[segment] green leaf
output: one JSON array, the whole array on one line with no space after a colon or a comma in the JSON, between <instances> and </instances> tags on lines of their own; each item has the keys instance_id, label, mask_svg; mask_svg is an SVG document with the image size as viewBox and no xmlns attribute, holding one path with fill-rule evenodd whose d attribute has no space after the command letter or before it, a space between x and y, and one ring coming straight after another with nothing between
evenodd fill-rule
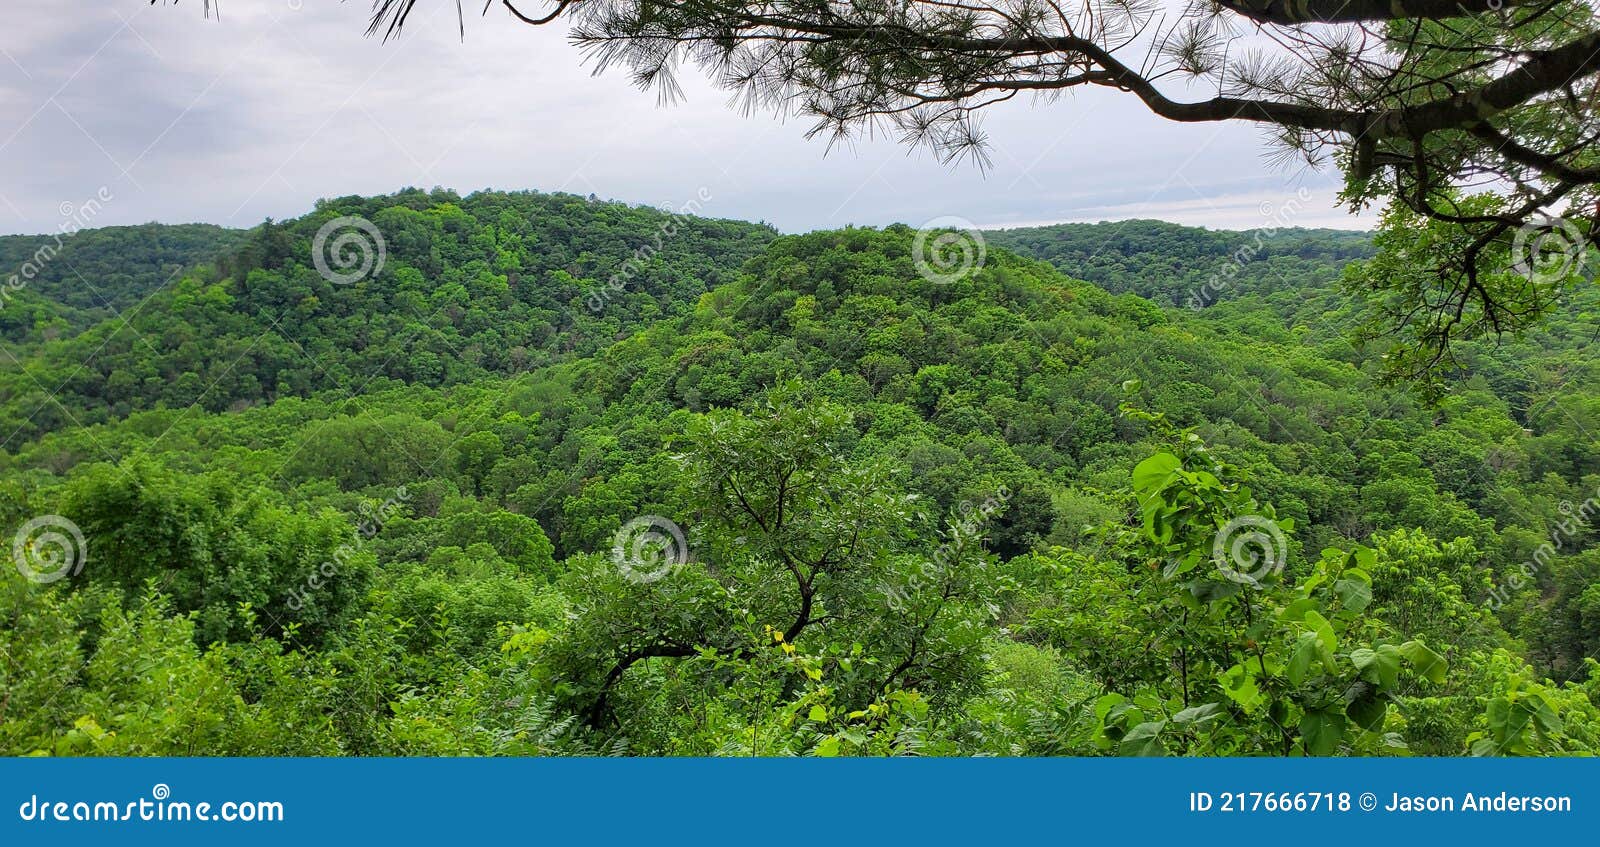
<instances>
[{"instance_id":1,"label":"green leaf","mask_svg":"<svg viewBox=\"0 0 1600 847\"><path fill-rule=\"evenodd\" d=\"M1166 756L1166 751L1159 738L1159 734L1165 725L1166 721L1152 721L1138 724L1124 737L1118 748L1118 756Z\"/></svg>"},{"instance_id":2,"label":"green leaf","mask_svg":"<svg viewBox=\"0 0 1600 847\"><path fill-rule=\"evenodd\" d=\"M1243 665L1234 665L1220 677L1219 681L1228 697L1247 710L1253 709L1263 699L1255 678Z\"/></svg>"},{"instance_id":3,"label":"green leaf","mask_svg":"<svg viewBox=\"0 0 1600 847\"><path fill-rule=\"evenodd\" d=\"M1134 490L1141 493L1160 491L1181 467L1181 461L1171 454L1163 452L1154 455L1140 462L1133 471L1132 482Z\"/></svg>"},{"instance_id":4,"label":"green leaf","mask_svg":"<svg viewBox=\"0 0 1600 847\"><path fill-rule=\"evenodd\" d=\"M1352 569L1334 583L1333 590L1345 610L1358 613L1368 607L1372 601L1372 595L1369 576L1364 582L1361 578L1367 575L1363 572Z\"/></svg>"},{"instance_id":5,"label":"green leaf","mask_svg":"<svg viewBox=\"0 0 1600 847\"><path fill-rule=\"evenodd\" d=\"M1346 709L1346 714L1354 724L1366 731L1377 731L1382 728L1387 714L1388 702L1374 688L1364 687L1362 693L1351 701Z\"/></svg>"},{"instance_id":6,"label":"green leaf","mask_svg":"<svg viewBox=\"0 0 1600 847\"><path fill-rule=\"evenodd\" d=\"M1095 712L1097 720L1104 723L1108 715L1114 707L1126 703L1126 697L1116 693L1109 693L1101 697L1096 701Z\"/></svg>"},{"instance_id":7,"label":"green leaf","mask_svg":"<svg viewBox=\"0 0 1600 847\"><path fill-rule=\"evenodd\" d=\"M816 722L825 722L827 719L827 709L822 704L816 704L811 707L808 716L809 720Z\"/></svg>"},{"instance_id":8,"label":"green leaf","mask_svg":"<svg viewBox=\"0 0 1600 847\"><path fill-rule=\"evenodd\" d=\"M1203 603L1212 603L1239 594L1244 588L1241 583L1230 580L1200 579L1193 582L1190 588L1192 596Z\"/></svg>"},{"instance_id":9,"label":"green leaf","mask_svg":"<svg viewBox=\"0 0 1600 847\"><path fill-rule=\"evenodd\" d=\"M1544 734L1558 734L1564 732L1564 724L1557 714L1551 707L1544 697L1538 694L1531 694L1527 700L1532 701L1534 705L1532 716L1535 726Z\"/></svg>"},{"instance_id":10,"label":"green leaf","mask_svg":"<svg viewBox=\"0 0 1600 847\"><path fill-rule=\"evenodd\" d=\"M1326 756L1335 753L1343 736L1346 721L1345 716L1339 712L1319 711L1307 711L1298 724L1306 754L1316 756Z\"/></svg>"},{"instance_id":11,"label":"green leaf","mask_svg":"<svg viewBox=\"0 0 1600 847\"><path fill-rule=\"evenodd\" d=\"M1305 623L1310 626L1317 639L1317 651L1327 671L1331 673L1336 672L1337 668L1334 660L1334 656L1338 643L1337 637L1330 623L1321 613L1314 611L1306 611L1304 619Z\"/></svg>"},{"instance_id":12,"label":"green leaf","mask_svg":"<svg viewBox=\"0 0 1600 847\"><path fill-rule=\"evenodd\" d=\"M1446 680L1447 663L1443 656L1433 651L1418 640L1411 640L1399 646L1399 651L1421 676L1436 684L1441 684Z\"/></svg>"},{"instance_id":13,"label":"green leaf","mask_svg":"<svg viewBox=\"0 0 1600 847\"><path fill-rule=\"evenodd\" d=\"M1190 707L1182 710L1173 715L1171 719L1173 723L1183 726L1200 725L1226 714L1226 709L1221 703L1208 703L1202 705Z\"/></svg>"},{"instance_id":14,"label":"green leaf","mask_svg":"<svg viewBox=\"0 0 1600 847\"><path fill-rule=\"evenodd\" d=\"M1365 680L1383 689L1391 689L1397 685L1402 657L1400 650L1392 645L1381 645L1375 649L1357 648L1351 652L1350 659Z\"/></svg>"},{"instance_id":15,"label":"green leaf","mask_svg":"<svg viewBox=\"0 0 1600 847\"><path fill-rule=\"evenodd\" d=\"M1297 687L1304 681L1309 671L1312 661L1316 658L1317 650L1317 638L1315 633L1305 632L1299 636L1296 648L1292 654L1286 670L1286 674L1291 684Z\"/></svg>"},{"instance_id":16,"label":"green leaf","mask_svg":"<svg viewBox=\"0 0 1600 847\"><path fill-rule=\"evenodd\" d=\"M1279 616L1283 622L1297 622L1303 620L1306 612L1316 609L1318 605L1316 600L1309 598L1299 598L1288 603L1283 609Z\"/></svg>"},{"instance_id":17,"label":"green leaf","mask_svg":"<svg viewBox=\"0 0 1600 847\"><path fill-rule=\"evenodd\" d=\"M1503 735L1511 715L1510 701L1502 696L1492 699L1488 702L1485 712L1485 718L1489 727L1498 735Z\"/></svg>"}]
</instances>

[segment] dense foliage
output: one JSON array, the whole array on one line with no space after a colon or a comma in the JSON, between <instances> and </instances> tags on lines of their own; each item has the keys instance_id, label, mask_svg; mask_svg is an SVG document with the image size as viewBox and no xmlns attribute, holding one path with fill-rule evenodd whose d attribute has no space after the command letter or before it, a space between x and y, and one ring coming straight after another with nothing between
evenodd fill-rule
<instances>
[{"instance_id":1,"label":"dense foliage","mask_svg":"<svg viewBox=\"0 0 1600 847\"><path fill-rule=\"evenodd\" d=\"M134 313L145 300L197 263L212 260L243 240L244 232L203 224L172 226L154 224L81 230L69 224L57 232L38 236L0 236L0 267L6 273L0 293L0 339L9 342L40 342L75 333L124 312Z\"/></svg>"},{"instance_id":2,"label":"dense foliage","mask_svg":"<svg viewBox=\"0 0 1600 847\"><path fill-rule=\"evenodd\" d=\"M1368 252L1352 235L1290 230L1238 261L1239 237L1146 222L999 233L976 272L946 284L919 274L908 227L778 236L763 226L689 218L562 195L410 193L330 201L302 220L268 224L157 292L126 325L115 317L69 337L16 343L20 366L1 379L0 517L8 529L54 514L81 528L87 556L81 573L39 585L6 568L0 587L0 751L12 754L248 754L1085 755L1582 754L1600 742L1600 550L1593 546L1600 463L1588 432L1600 424L1582 302L1509 349L1479 349L1433 393L1382 384L1380 357L1349 341L1366 308L1340 294L1341 265ZM340 214L373 220L387 239L387 264L373 279L332 286L311 267L310 240ZM1242 525L1274 567L1232 574L1217 537ZM1185 292L1237 260L1239 284L1194 309ZM644 518L677 556L638 558L624 538ZM614 286L620 266L659 240L640 270Z\"/></svg>"}]
</instances>

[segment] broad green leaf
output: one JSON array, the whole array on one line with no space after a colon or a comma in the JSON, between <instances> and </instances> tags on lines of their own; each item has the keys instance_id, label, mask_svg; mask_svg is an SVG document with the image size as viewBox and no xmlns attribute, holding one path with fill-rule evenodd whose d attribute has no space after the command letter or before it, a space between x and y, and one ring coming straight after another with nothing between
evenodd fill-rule
<instances>
[{"instance_id":1,"label":"broad green leaf","mask_svg":"<svg viewBox=\"0 0 1600 847\"><path fill-rule=\"evenodd\" d=\"M1126 702L1126 697L1120 694L1114 693L1109 693L1099 698L1096 702L1095 710L1096 718L1103 723L1106 721L1108 715L1113 708Z\"/></svg>"},{"instance_id":2,"label":"broad green leaf","mask_svg":"<svg viewBox=\"0 0 1600 847\"><path fill-rule=\"evenodd\" d=\"M1192 596L1205 603L1211 603L1237 595L1245 588L1242 584L1231 580L1199 579L1193 582L1190 589Z\"/></svg>"},{"instance_id":3,"label":"broad green leaf","mask_svg":"<svg viewBox=\"0 0 1600 847\"><path fill-rule=\"evenodd\" d=\"M1173 723L1185 726L1203 724L1226 714L1226 709L1221 703L1209 703L1191 707L1182 710L1173 715L1171 719Z\"/></svg>"},{"instance_id":4,"label":"broad green leaf","mask_svg":"<svg viewBox=\"0 0 1600 847\"><path fill-rule=\"evenodd\" d=\"M1285 606L1279 616L1283 622L1298 622L1303 620L1306 612L1316 609L1318 605L1314 599L1308 598L1298 598Z\"/></svg>"},{"instance_id":5,"label":"broad green leaf","mask_svg":"<svg viewBox=\"0 0 1600 847\"><path fill-rule=\"evenodd\" d=\"M1365 680L1383 689L1392 689L1397 685L1402 657L1400 649L1392 645L1381 645L1376 648L1357 648L1351 652L1350 659Z\"/></svg>"},{"instance_id":6,"label":"broad green leaf","mask_svg":"<svg viewBox=\"0 0 1600 847\"><path fill-rule=\"evenodd\" d=\"M1159 738L1159 734L1165 725L1166 721L1152 721L1139 724L1129 731L1118 747L1118 756L1166 756L1166 751Z\"/></svg>"},{"instance_id":7,"label":"broad green leaf","mask_svg":"<svg viewBox=\"0 0 1600 847\"><path fill-rule=\"evenodd\" d=\"M1352 612L1360 612L1369 606L1372 601L1370 578L1365 582L1358 578L1352 578L1351 574L1366 575L1360 571L1350 570L1333 584L1333 590L1345 610Z\"/></svg>"},{"instance_id":8,"label":"broad green leaf","mask_svg":"<svg viewBox=\"0 0 1600 847\"><path fill-rule=\"evenodd\" d=\"M1547 734L1557 734L1564 731L1564 724L1543 696L1536 694L1531 694L1527 699L1534 704L1533 715L1533 721L1540 732Z\"/></svg>"},{"instance_id":9,"label":"broad green leaf","mask_svg":"<svg viewBox=\"0 0 1600 847\"><path fill-rule=\"evenodd\" d=\"M1442 684L1446 679L1447 663L1443 656L1433 651L1418 640L1411 640L1399 646L1399 651L1412 665L1418 674L1436 684Z\"/></svg>"},{"instance_id":10,"label":"broad green leaf","mask_svg":"<svg viewBox=\"0 0 1600 847\"><path fill-rule=\"evenodd\" d=\"M1243 665L1235 665L1220 677L1219 681L1228 697L1247 710L1253 709L1263 699L1255 678Z\"/></svg>"},{"instance_id":11,"label":"broad green leaf","mask_svg":"<svg viewBox=\"0 0 1600 847\"><path fill-rule=\"evenodd\" d=\"M1321 613L1314 611L1306 611L1304 620L1306 624L1311 627L1317 638L1317 651L1327 671L1331 673L1336 672L1337 668L1334 659L1335 652L1338 646L1338 639L1331 625Z\"/></svg>"},{"instance_id":12,"label":"broad green leaf","mask_svg":"<svg viewBox=\"0 0 1600 847\"><path fill-rule=\"evenodd\" d=\"M1304 681L1317 654L1317 638L1315 633L1305 632L1298 637L1297 644L1292 654L1286 670L1286 675L1292 685L1298 687Z\"/></svg>"},{"instance_id":13,"label":"broad green leaf","mask_svg":"<svg viewBox=\"0 0 1600 847\"><path fill-rule=\"evenodd\" d=\"M1181 461L1171 454L1163 452L1154 455L1140 462L1133 471L1132 482L1135 491L1144 494L1160 490L1181 467Z\"/></svg>"},{"instance_id":14,"label":"broad green leaf","mask_svg":"<svg viewBox=\"0 0 1600 847\"><path fill-rule=\"evenodd\" d=\"M1377 731L1381 729L1387 714L1388 702L1373 688L1365 687L1361 693L1350 702L1346 709L1346 714L1355 725L1364 730Z\"/></svg>"},{"instance_id":15,"label":"broad green leaf","mask_svg":"<svg viewBox=\"0 0 1600 847\"><path fill-rule=\"evenodd\" d=\"M1301 720L1299 728L1307 755L1322 756L1331 755L1336 752L1342 739L1346 722L1345 716L1339 712L1319 711L1307 711Z\"/></svg>"}]
</instances>

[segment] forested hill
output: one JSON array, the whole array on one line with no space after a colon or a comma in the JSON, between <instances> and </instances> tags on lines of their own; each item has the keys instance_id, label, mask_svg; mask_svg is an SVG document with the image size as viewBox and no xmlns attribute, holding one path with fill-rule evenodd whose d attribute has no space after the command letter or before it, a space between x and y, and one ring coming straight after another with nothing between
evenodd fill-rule
<instances>
[{"instance_id":1,"label":"forested hill","mask_svg":"<svg viewBox=\"0 0 1600 847\"><path fill-rule=\"evenodd\" d=\"M1359 364L1370 372L1380 373L1393 338L1388 318L1374 313L1353 270L1374 253L1369 234L1337 230L1269 228L1248 232L1214 231L1155 221L1134 220L1093 224L1071 224L983 232L988 242L1049 262L1067 275L1091 281L1112 292L1132 292L1199 317L1215 330L1232 335L1293 340L1316 347L1325 358ZM1593 353L1600 289L1570 291L1562 308L1524 334L1459 341L1452 347L1453 360L1439 370L1448 375L1434 384L1414 386L1440 393L1486 386L1507 403L1516 419L1534 431L1564 428L1573 438L1594 430L1593 394L1584 388L1600 379L1600 363Z\"/></svg>"},{"instance_id":2,"label":"forested hill","mask_svg":"<svg viewBox=\"0 0 1600 847\"><path fill-rule=\"evenodd\" d=\"M1110 291L994 245L969 274L931 279L918 264L918 234L903 225L779 237L760 225L694 219L562 195L414 193L330 201L305 218L260 228L226 260L183 274L123 331L107 324L40 347L0 383L8 439L0 449L0 515L8 527L58 515L80 530L89 555L81 572L41 585L3 571L0 752L431 755L628 752L667 755L1580 753L1600 751L1599 551L1586 517L1600 483L1600 405L1574 318L1541 340L1540 372L1467 373L1433 406L1408 387L1379 384L1379 363L1330 329L1302 324L1248 293L1196 311ZM356 214L384 233L387 262L373 277L336 286L313 267L309 244L328 221ZM1245 525L1261 549L1247 574L1227 570L1218 537Z\"/></svg>"},{"instance_id":3,"label":"forested hill","mask_svg":"<svg viewBox=\"0 0 1600 847\"><path fill-rule=\"evenodd\" d=\"M1047 261L1070 276L1090 281L1114 293L1132 292L1166 305L1185 306L1248 294L1311 288L1328 288L1337 282L1345 264L1373 255L1370 234L1328 229L1266 228L1244 232L1203 229L1148 219L1088 224L1065 224L983 232L990 243Z\"/></svg>"},{"instance_id":4,"label":"forested hill","mask_svg":"<svg viewBox=\"0 0 1600 847\"><path fill-rule=\"evenodd\" d=\"M65 336L131 309L186 269L216 259L241 244L246 233L207 224L175 225L152 224L77 230L74 221L60 231L38 235L0 236L0 269L4 269L5 292L0 295L0 342L30 342Z\"/></svg>"},{"instance_id":5,"label":"forested hill","mask_svg":"<svg viewBox=\"0 0 1600 847\"><path fill-rule=\"evenodd\" d=\"M120 303L139 302L147 289L157 289L150 301L70 336L28 350L25 366L0 372L0 429L30 436L64 426L116 418L141 409L191 407L215 411L329 390L358 393L369 383L453 384L493 374L508 374L597 349L651 321L689 309L701 294L721 283L776 234L767 226L703 218L561 194L483 192L464 199L451 192L413 190L390 196L325 200L314 213L291 221L265 223L238 238L239 248L175 278L110 273L96 278ZM347 285L319 272L314 251L318 231L341 216L369 219L382 235L384 260L338 238L353 234L337 227L321 244L323 266L337 274L340 249L351 262L369 260L376 277ZM83 301L84 291L62 282L37 291L68 306ZM150 264L157 248L131 235L138 268ZM179 240L189 230L153 228L154 245ZM64 243L108 243L87 233ZM48 265L59 276L70 267L62 262Z\"/></svg>"}]
</instances>

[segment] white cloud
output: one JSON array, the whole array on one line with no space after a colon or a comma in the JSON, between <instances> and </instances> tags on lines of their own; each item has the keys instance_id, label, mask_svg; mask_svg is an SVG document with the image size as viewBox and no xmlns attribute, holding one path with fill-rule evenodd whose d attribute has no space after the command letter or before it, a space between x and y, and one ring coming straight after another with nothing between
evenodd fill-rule
<instances>
[{"instance_id":1,"label":"white cloud","mask_svg":"<svg viewBox=\"0 0 1600 847\"><path fill-rule=\"evenodd\" d=\"M1249 228L1260 201L1308 187L1318 199L1303 215L1305 225L1360 226L1332 204L1336 174L1283 173L1267 166L1257 132L1238 125L1176 125L1153 117L1129 98L1110 92L1085 92L1048 105L1007 104L986 118L995 166L986 175L967 165L948 167L881 138L834 150L803 138L805 122L739 114L726 106L726 96L686 71L687 103L663 108L616 72L594 78L559 30L514 25L495 8L486 20L469 18L465 42L457 37L453 3L424 4L398 43L363 38L367 3L326 0L229 0L220 20L203 20L196 3L152 7L142 0L102 3L64 14L55 0L14 0L0 67L0 143L0 232L39 232L56 227L58 205L110 185L117 198L97 223L204 220L238 226L305 213L318 197L389 192L405 186L561 190L651 204L679 204L706 188L706 215L767 220L785 230L922 221L950 214L989 224L1154 216L1220 227Z\"/></svg>"}]
</instances>

